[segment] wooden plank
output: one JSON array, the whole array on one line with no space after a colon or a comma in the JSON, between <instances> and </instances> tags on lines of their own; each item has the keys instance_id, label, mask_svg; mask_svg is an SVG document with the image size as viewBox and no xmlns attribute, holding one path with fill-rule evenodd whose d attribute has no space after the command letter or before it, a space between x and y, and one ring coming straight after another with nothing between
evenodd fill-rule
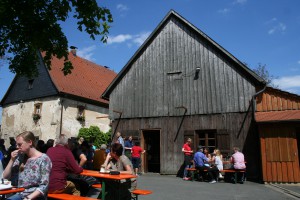
<instances>
[{"instance_id":1,"label":"wooden plank","mask_svg":"<svg viewBox=\"0 0 300 200\"><path fill-rule=\"evenodd\" d=\"M266 151L265 139L264 130L260 127L259 127L260 143L261 148L262 164L262 169L263 181L267 181L267 168Z\"/></svg>"},{"instance_id":2,"label":"wooden plank","mask_svg":"<svg viewBox=\"0 0 300 200\"><path fill-rule=\"evenodd\" d=\"M286 162L288 175L287 174L288 180L288 182L291 183L295 182L294 178L294 174L293 163L291 162Z\"/></svg>"},{"instance_id":3,"label":"wooden plank","mask_svg":"<svg viewBox=\"0 0 300 200\"><path fill-rule=\"evenodd\" d=\"M286 162L282 162L282 181L284 182L288 182L288 172L287 163Z\"/></svg>"}]
</instances>

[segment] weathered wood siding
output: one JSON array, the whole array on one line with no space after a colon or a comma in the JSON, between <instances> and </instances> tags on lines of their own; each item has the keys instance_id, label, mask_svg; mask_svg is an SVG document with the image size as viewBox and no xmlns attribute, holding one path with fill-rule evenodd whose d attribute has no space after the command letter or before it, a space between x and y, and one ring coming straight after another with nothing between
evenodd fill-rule
<instances>
[{"instance_id":1,"label":"weathered wood siding","mask_svg":"<svg viewBox=\"0 0 300 200\"><path fill-rule=\"evenodd\" d=\"M256 111L260 112L273 111L296 110L300 110L300 100L299 96L290 94L291 93L287 93L275 89L267 88L266 91L261 94L257 97L257 102Z\"/></svg>"},{"instance_id":2,"label":"weathered wood siding","mask_svg":"<svg viewBox=\"0 0 300 200\"><path fill-rule=\"evenodd\" d=\"M254 134L254 130L252 123L251 113L227 113L229 114L203 115L186 116L176 140L174 142L181 118L182 117L170 117L148 118L125 119L121 119L117 129L122 133L128 133L128 135L133 135L141 137L141 130L159 129L161 132L160 145L161 143L160 154L160 164L161 162L160 171L163 174L176 174L183 161L183 154L181 151L182 146L184 143L184 133L188 131L191 135L200 130L219 130L226 130L230 138L230 150L233 146L237 146L241 147L247 160L247 168L252 170L247 171L247 177L251 177L257 179L260 171L259 162L260 164L259 151L259 144L258 135ZM113 128L114 130L117 122L113 122ZM194 144L195 148L198 144Z\"/></svg>"},{"instance_id":3,"label":"weathered wood siding","mask_svg":"<svg viewBox=\"0 0 300 200\"><path fill-rule=\"evenodd\" d=\"M261 148L262 162L263 182L278 182L291 183L300 182L299 161L297 145L297 141L295 125L291 124L266 124L263 126L259 126Z\"/></svg>"},{"instance_id":4,"label":"weathered wood siding","mask_svg":"<svg viewBox=\"0 0 300 200\"><path fill-rule=\"evenodd\" d=\"M179 106L183 106L187 107L187 115L238 112L245 112L248 108L250 100L255 91L255 87L242 71L225 55L212 45L208 44L204 38L193 30L188 28L174 18L170 18L154 38L136 57L129 70L114 89L110 95L110 106L111 110L123 111L123 118L126 118L168 116L177 116L182 115L182 110L174 108ZM200 67L199 78L194 80L196 67ZM179 73L167 74L171 72L177 72Z\"/></svg>"}]
</instances>

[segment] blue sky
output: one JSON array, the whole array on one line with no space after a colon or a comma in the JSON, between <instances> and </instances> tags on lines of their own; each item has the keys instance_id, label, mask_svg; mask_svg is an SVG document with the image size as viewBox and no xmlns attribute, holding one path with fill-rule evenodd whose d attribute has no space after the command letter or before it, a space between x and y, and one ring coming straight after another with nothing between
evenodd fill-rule
<instances>
[{"instance_id":1,"label":"blue sky","mask_svg":"<svg viewBox=\"0 0 300 200\"><path fill-rule=\"evenodd\" d=\"M274 84L278 85L280 89L300 95L300 0L294 0L193 0L98 0L98 5L106 7L110 9L113 15L114 21L110 30L109 39L107 44L102 44L99 38L95 40L90 39L86 33L82 33L77 30L75 21L70 18L62 25L63 29L69 40L69 44L78 47L78 55L101 65L109 67L118 73L122 68L133 55L143 42L172 8L187 20L206 34L241 61L247 63L251 69L256 68L259 63L266 65L270 74L276 77ZM7 66L2 64L0 68L0 98L2 99L12 80L14 75L10 73Z\"/></svg>"}]
</instances>

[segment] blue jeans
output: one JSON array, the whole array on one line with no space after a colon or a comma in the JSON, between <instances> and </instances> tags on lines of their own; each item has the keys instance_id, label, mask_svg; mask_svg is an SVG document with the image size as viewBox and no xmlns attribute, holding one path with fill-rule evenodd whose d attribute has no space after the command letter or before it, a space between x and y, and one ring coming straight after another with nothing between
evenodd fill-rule
<instances>
[{"instance_id":1,"label":"blue jeans","mask_svg":"<svg viewBox=\"0 0 300 200\"><path fill-rule=\"evenodd\" d=\"M15 194L11 196L5 199L9 200L22 200L23 199L21 195L19 194Z\"/></svg>"},{"instance_id":2,"label":"blue jeans","mask_svg":"<svg viewBox=\"0 0 300 200\"><path fill-rule=\"evenodd\" d=\"M189 167L190 169L192 165L192 161L193 157L190 155L185 155L184 158L184 163L185 167L183 177L187 177L188 172L187 170Z\"/></svg>"}]
</instances>

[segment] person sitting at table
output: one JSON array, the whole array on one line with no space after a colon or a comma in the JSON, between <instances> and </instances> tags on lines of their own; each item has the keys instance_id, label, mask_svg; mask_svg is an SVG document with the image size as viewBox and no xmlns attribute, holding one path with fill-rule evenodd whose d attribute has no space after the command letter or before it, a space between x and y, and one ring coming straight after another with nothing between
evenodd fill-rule
<instances>
[{"instance_id":1,"label":"person sitting at table","mask_svg":"<svg viewBox=\"0 0 300 200\"><path fill-rule=\"evenodd\" d=\"M245 170L246 168L244 156L244 154L239 151L241 150L237 147L234 147L233 149L234 153L231 157L230 160L232 164L232 168L234 169L241 170ZM238 173L238 177L237 177L238 182L243 183L244 179L244 173Z\"/></svg>"},{"instance_id":2,"label":"person sitting at table","mask_svg":"<svg viewBox=\"0 0 300 200\"><path fill-rule=\"evenodd\" d=\"M18 187L23 187L26 189L22 192L14 195L8 198L9 200L36 199L42 200L47 198L48 189L49 181L49 175L51 170L52 164L50 159L47 155L42 153L35 148L35 137L33 133L28 131L26 131L16 136L17 149L11 153L11 158L5 169L3 173L3 178L8 179L12 176L12 169L18 169ZM20 160L21 154L24 154L24 159Z\"/></svg>"},{"instance_id":3,"label":"person sitting at table","mask_svg":"<svg viewBox=\"0 0 300 200\"><path fill-rule=\"evenodd\" d=\"M216 181L218 177L219 172L218 168L214 167L209 167L209 166L205 164L207 164L209 160L204 154L203 152L203 148L200 144L200 146L198 146L198 150L194 157L195 168L200 171L203 176L204 169L205 170L207 170L207 173L210 178L210 182L208 183L216 183Z\"/></svg>"},{"instance_id":4,"label":"person sitting at table","mask_svg":"<svg viewBox=\"0 0 300 200\"><path fill-rule=\"evenodd\" d=\"M223 158L221 153L219 149L214 149L214 151L211 157L211 161L212 161L211 163L217 167L219 171L223 170ZM219 174L219 178L223 178L222 174L220 172Z\"/></svg>"},{"instance_id":5,"label":"person sitting at table","mask_svg":"<svg viewBox=\"0 0 300 200\"><path fill-rule=\"evenodd\" d=\"M67 148L68 141L67 137L65 135L61 134L56 142L56 146L48 149L47 154L50 158L52 162L53 166L50 174L49 193L63 193L72 194L78 196L80 196L80 191L76 189L75 184L72 182L67 180L67 177L68 173L79 174L83 171L83 167L79 166L72 153L68 147Z\"/></svg>"},{"instance_id":6,"label":"person sitting at table","mask_svg":"<svg viewBox=\"0 0 300 200\"><path fill-rule=\"evenodd\" d=\"M122 145L118 143L114 143L111 147L111 152L107 155L108 159L107 158L108 162L105 162L105 169L107 170L114 171L118 171L122 174L130 174L134 175L133 167L131 162L127 156L123 155L123 147ZM106 195L106 199L111 199L112 195L111 194L115 193L115 188L119 188L120 195L120 199L125 200L129 200L132 198L131 195L131 191L132 191L136 188L137 184L136 182L136 178L132 178L131 180L126 180L126 182L121 183L121 186L115 184L119 184L114 181L110 182L107 182L107 188L108 194Z\"/></svg>"}]
</instances>

